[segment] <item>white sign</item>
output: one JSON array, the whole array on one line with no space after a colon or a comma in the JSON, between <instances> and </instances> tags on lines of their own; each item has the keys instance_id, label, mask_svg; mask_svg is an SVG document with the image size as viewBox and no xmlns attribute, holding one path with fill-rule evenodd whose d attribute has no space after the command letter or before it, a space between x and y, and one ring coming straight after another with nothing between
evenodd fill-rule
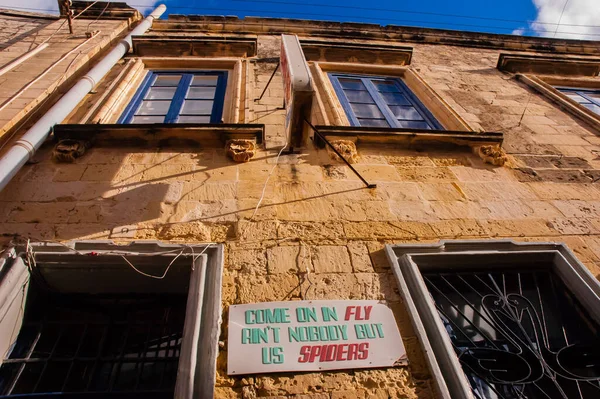
<instances>
[{"instance_id":1,"label":"white sign","mask_svg":"<svg viewBox=\"0 0 600 399\"><path fill-rule=\"evenodd\" d=\"M267 302L253 304L231 305L229 309L228 344L228 375L296 371L308 371L388 367L407 364L406 352L392 312L385 304L377 301L320 301Z\"/></svg>"}]
</instances>

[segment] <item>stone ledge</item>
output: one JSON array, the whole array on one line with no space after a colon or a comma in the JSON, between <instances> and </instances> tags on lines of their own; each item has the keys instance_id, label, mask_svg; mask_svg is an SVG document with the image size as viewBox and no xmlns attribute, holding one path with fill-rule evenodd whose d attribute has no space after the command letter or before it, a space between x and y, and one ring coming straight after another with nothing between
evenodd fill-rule
<instances>
[{"instance_id":1,"label":"stone ledge","mask_svg":"<svg viewBox=\"0 0 600 399\"><path fill-rule=\"evenodd\" d=\"M140 56L165 56L169 57L184 56L223 57L253 57L257 55L257 38L229 36L195 37L176 35L171 34L167 36L161 35L145 35L132 38L134 54Z\"/></svg>"},{"instance_id":2,"label":"stone ledge","mask_svg":"<svg viewBox=\"0 0 600 399\"><path fill-rule=\"evenodd\" d=\"M357 144L363 143L388 144L396 144L410 147L421 144L428 146L466 146L473 147L485 145L500 145L503 140L503 133L491 132L484 132L435 130L415 129L393 128L354 127L348 126L315 126L322 135L331 139L340 139L353 141ZM315 134L314 141L319 148L324 148L326 144Z\"/></svg>"},{"instance_id":3,"label":"stone ledge","mask_svg":"<svg viewBox=\"0 0 600 399\"><path fill-rule=\"evenodd\" d=\"M259 124L63 124L54 126L54 139L58 141L66 139L93 141L93 145L111 145L146 146L150 144L160 143L162 145L189 145L203 147L224 147L227 140L236 139L256 140L257 144L261 144L264 139L264 124Z\"/></svg>"},{"instance_id":4,"label":"stone ledge","mask_svg":"<svg viewBox=\"0 0 600 399\"><path fill-rule=\"evenodd\" d=\"M347 62L371 64L380 64L400 66L410 65L412 59L413 47L392 45L379 43L355 43L344 41L302 39L300 42L307 61L343 62Z\"/></svg>"},{"instance_id":5,"label":"stone ledge","mask_svg":"<svg viewBox=\"0 0 600 399\"><path fill-rule=\"evenodd\" d=\"M515 73L528 73L556 75L560 75L597 76L600 72L600 60L596 58L575 57L538 55L528 54L513 54L501 53L498 60L497 69L508 72Z\"/></svg>"}]
</instances>

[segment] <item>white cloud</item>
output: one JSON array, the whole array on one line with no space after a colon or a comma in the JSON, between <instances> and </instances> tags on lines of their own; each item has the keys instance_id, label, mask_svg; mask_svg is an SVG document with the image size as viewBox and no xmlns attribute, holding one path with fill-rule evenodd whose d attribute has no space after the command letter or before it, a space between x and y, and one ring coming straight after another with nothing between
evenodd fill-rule
<instances>
[{"instance_id":1,"label":"white cloud","mask_svg":"<svg viewBox=\"0 0 600 399\"><path fill-rule=\"evenodd\" d=\"M566 3L567 0L532 0L537 9L538 14L534 22L530 23L530 27L540 36L572 39L595 40L600 40L600 7L599 0L570 0ZM557 24L560 18L560 24L557 29Z\"/></svg>"},{"instance_id":2,"label":"white cloud","mask_svg":"<svg viewBox=\"0 0 600 399\"><path fill-rule=\"evenodd\" d=\"M511 34L514 35L522 36L525 32L525 28L521 28L523 27L513 30Z\"/></svg>"}]
</instances>

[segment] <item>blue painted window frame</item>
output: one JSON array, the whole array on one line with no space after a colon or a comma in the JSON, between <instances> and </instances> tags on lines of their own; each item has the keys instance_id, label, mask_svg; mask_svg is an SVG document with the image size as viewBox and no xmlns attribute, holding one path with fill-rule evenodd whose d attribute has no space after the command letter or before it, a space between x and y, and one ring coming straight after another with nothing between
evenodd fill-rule
<instances>
[{"instance_id":1,"label":"blue painted window frame","mask_svg":"<svg viewBox=\"0 0 600 399\"><path fill-rule=\"evenodd\" d=\"M359 121L339 80L341 78L360 79L363 83L387 122L391 128L402 128L398 120L389 107L384 98L373 83L373 81L383 81L393 83L402 95L407 99L410 104L423 119L428 126L428 130L443 130L443 126L439 123L431 113L412 92L401 79L393 77L384 76L362 75L338 73L328 73L331 82L338 98L352 126L361 126Z\"/></svg>"},{"instance_id":2,"label":"blue painted window frame","mask_svg":"<svg viewBox=\"0 0 600 399\"><path fill-rule=\"evenodd\" d=\"M167 113L162 123L177 123L183 107L189 89L195 76L217 76L217 82L210 120L211 124L221 123L224 104L225 91L227 83L227 71L148 71L141 85L138 89L119 119L117 123L122 124L127 124L131 123L145 96L156 81L158 76L180 75L181 77Z\"/></svg>"},{"instance_id":3,"label":"blue painted window frame","mask_svg":"<svg viewBox=\"0 0 600 399\"><path fill-rule=\"evenodd\" d=\"M571 94L576 94L588 101L583 103L576 100L580 105L585 107L596 114L600 116L600 99L596 99L590 96L590 94L596 94L600 95L600 89L586 88L566 87L558 86L554 86L557 90L564 94L573 93ZM598 108L598 112L591 108L587 105L594 105Z\"/></svg>"}]
</instances>

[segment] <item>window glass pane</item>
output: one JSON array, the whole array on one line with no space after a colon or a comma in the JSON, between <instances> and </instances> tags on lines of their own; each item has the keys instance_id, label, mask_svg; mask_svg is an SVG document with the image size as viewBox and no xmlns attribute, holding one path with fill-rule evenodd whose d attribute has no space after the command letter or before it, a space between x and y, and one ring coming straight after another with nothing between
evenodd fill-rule
<instances>
[{"instance_id":1,"label":"window glass pane","mask_svg":"<svg viewBox=\"0 0 600 399\"><path fill-rule=\"evenodd\" d=\"M376 104L351 104L352 110L353 108L354 113L357 118L376 118L378 119L383 118L383 115L379 109Z\"/></svg>"},{"instance_id":2,"label":"window glass pane","mask_svg":"<svg viewBox=\"0 0 600 399\"><path fill-rule=\"evenodd\" d=\"M564 92L565 95L570 98L579 103L588 103L589 101L580 95L573 92Z\"/></svg>"},{"instance_id":3,"label":"window glass pane","mask_svg":"<svg viewBox=\"0 0 600 399\"><path fill-rule=\"evenodd\" d=\"M347 97L349 102L354 103L374 103L374 101L369 92L365 91L364 91L345 90L347 91L344 91Z\"/></svg>"},{"instance_id":4,"label":"window glass pane","mask_svg":"<svg viewBox=\"0 0 600 399\"><path fill-rule=\"evenodd\" d=\"M188 115L190 116L183 115L178 118L177 123L210 123L210 121L211 117L207 115L204 116L200 115Z\"/></svg>"},{"instance_id":5,"label":"window glass pane","mask_svg":"<svg viewBox=\"0 0 600 399\"><path fill-rule=\"evenodd\" d=\"M418 113L414 107L410 106L390 106L390 109L395 116L399 119L404 120L423 120L423 117Z\"/></svg>"},{"instance_id":6,"label":"window glass pane","mask_svg":"<svg viewBox=\"0 0 600 399\"><path fill-rule=\"evenodd\" d=\"M422 129L431 129L431 128L426 122L422 121L409 121L399 120L398 122L401 128Z\"/></svg>"},{"instance_id":7,"label":"window glass pane","mask_svg":"<svg viewBox=\"0 0 600 399\"><path fill-rule=\"evenodd\" d=\"M181 75L158 75L154 83L153 82L153 86L176 86L178 85L181 78Z\"/></svg>"},{"instance_id":8,"label":"window glass pane","mask_svg":"<svg viewBox=\"0 0 600 399\"><path fill-rule=\"evenodd\" d=\"M173 98L177 87L152 87L147 93L144 99L148 100L161 99L159 100L165 99L169 100Z\"/></svg>"},{"instance_id":9,"label":"window glass pane","mask_svg":"<svg viewBox=\"0 0 600 399\"><path fill-rule=\"evenodd\" d=\"M188 91L186 98L191 99L210 99L212 100L215 96L216 87L191 87Z\"/></svg>"},{"instance_id":10,"label":"window glass pane","mask_svg":"<svg viewBox=\"0 0 600 399\"><path fill-rule=\"evenodd\" d=\"M600 106L599 106L595 104L584 104L585 107L589 109L595 113L600 115Z\"/></svg>"},{"instance_id":11,"label":"window glass pane","mask_svg":"<svg viewBox=\"0 0 600 399\"><path fill-rule=\"evenodd\" d=\"M382 95L382 96L388 105L411 105L411 104L406 98L404 95L398 92L397 93L391 92L385 92L380 94Z\"/></svg>"},{"instance_id":12,"label":"window glass pane","mask_svg":"<svg viewBox=\"0 0 600 399\"><path fill-rule=\"evenodd\" d=\"M600 91L596 92L593 92L585 93L588 97L593 99L597 101L598 102L600 102Z\"/></svg>"},{"instance_id":13,"label":"window glass pane","mask_svg":"<svg viewBox=\"0 0 600 399\"><path fill-rule=\"evenodd\" d=\"M136 113L136 115L166 115L170 107L171 101L148 101L144 100Z\"/></svg>"},{"instance_id":14,"label":"window glass pane","mask_svg":"<svg viewBox=\"0 0 600 399\"><path fill-rule=\"evenodd\" d=\"M359 79L344 78L340 78L339 81L343 89L356 90L361 90L365 91L367 90L365 86L361 80Z\"/></svg>"},{"instance_id":15,"label":"window glass pane","mask_svg":"<svg viewBox=\"0 0 600 399\"><path fill-rule=\"evenodd\" d=\"M191 85L194 86L216 86L217 84L218 76L203 75L199 75L193 77Z\"/></svg>"},{"instance_id":16,"label":"window glass pane","mask_svg":"<svg viewBox=\"0 0 600 399\"><path fill-rule=\"evenodd\" d=\"M164 116L134 116L134 117L131 122L132 123L146 124L157 123L163 123L164 121Z\"/></svg>"},{"instance_id":17,"label":"window glass pane","mask_svg":"<svg viewBox=\"0 0 600 399\"><path fill-rule=\"evenodd\" d=\"M213 100L185 100L183 107L180 113L183 114L199 114L210 115L212 112L213 104Z\"/></svg>"},{"instance_id":18,"label":"window glass pane","mask_svg":"<svg viewBox=\"0 0 600 399\"><path fill-rule=\"evenodd\" d=\"M394 82L390 81L373 81L379 92L398 92L400 91L396 84Z\"/></svg>"},{"instance_id":19,"label":"window glass pane","mask_svg":"<svg viewBox=\"0 0 600 399\"><path fill-rule=\"evenodd\" d=\"M388 123L385 119L364 119L358 118L360 126L369 127L390 127Z\"/></svg>"}]
</instances>

